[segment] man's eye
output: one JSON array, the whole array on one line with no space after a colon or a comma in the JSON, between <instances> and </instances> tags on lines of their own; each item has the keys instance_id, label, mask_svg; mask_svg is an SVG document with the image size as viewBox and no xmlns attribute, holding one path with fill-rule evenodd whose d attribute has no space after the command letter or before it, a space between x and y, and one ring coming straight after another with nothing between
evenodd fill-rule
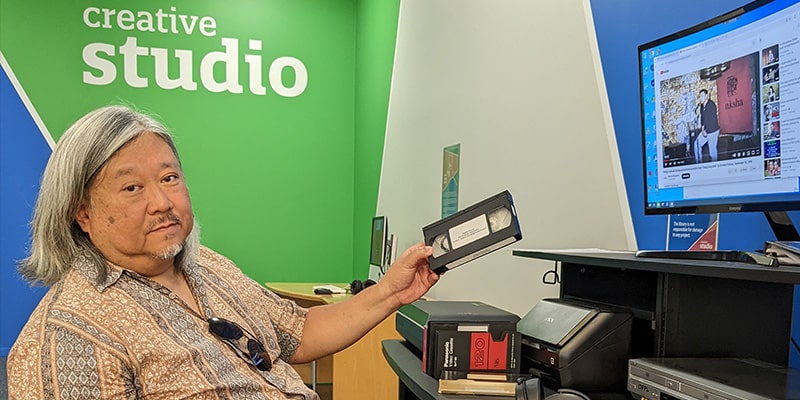
<instances>
[{"instance_id":1,"label":"man's eye","mask_svg":"<svg viewBox=\"0 0 800 400\"><path fill-rule=\"evenodd\" d=\"M136 191L137 187L138 186L132 185L128 186L126 186L123 191L132 192Z\"/></svg>"},{"instance_id":2,"label":"man's eye","mask_svg":"<svg viewBox=\"0 0 800 400\"><path fill-rule=\"evenodd\" d=\"M164 178L165 183L166 182L169 183L177 181L180 178L176 175L169 175Z\"/></svg>"}]
</instances>

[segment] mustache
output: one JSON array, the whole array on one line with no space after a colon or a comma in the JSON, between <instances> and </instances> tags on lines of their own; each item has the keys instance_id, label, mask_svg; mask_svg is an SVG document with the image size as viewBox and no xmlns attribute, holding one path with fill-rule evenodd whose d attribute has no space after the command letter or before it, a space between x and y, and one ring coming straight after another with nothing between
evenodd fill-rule
<instances>
[{"instance_id":1,"label":"mustache","mask_svg":"<svg viewBox=\"0 0 800 400\"><path fill-rule=\"evenodd\" d=\"M151 221L148 225L148 232L154 229L158 226L163 224L166 222L181 223L181 218L177 215L171 212L169 212L155 220Z\"/></svg>"}]
</instances>

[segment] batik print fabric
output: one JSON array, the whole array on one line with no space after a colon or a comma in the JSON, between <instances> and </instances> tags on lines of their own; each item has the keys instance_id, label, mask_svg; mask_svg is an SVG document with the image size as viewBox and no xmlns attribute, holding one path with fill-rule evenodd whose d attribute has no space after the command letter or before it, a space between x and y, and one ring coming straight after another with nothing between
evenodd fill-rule
<instances>
[{"instance_id":1,"label":"batik print fabric","mask_svg":"<svg viewBox=\"0 0 800 400\"><path fill-rule=\"evenodd\" d=\"M195 312L165 287L133 272L115 267L107 267L106 274L98 274L97 269L87 257L78 257L68 275L49 290L23 329L8 357L9 394L11 399L178 399L295 399L318 400L317 394L308 389L294 369L286 362L298 348L307 310L277 296L243 274L231 261L207 248L201 248L198 263L184 272L203 315ZM213 316L232 321L250 332L264 344L273 362L271 371L259 371L226 344L209 332L207 319Z\"/></svg>"}]
</instances>

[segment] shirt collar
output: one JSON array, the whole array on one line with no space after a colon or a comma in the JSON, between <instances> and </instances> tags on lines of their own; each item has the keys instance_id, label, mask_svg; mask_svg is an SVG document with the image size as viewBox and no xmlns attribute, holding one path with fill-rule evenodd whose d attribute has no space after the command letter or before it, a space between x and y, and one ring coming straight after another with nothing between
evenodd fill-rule
<instances>
[{"instance_id":1,"label":"shirt collar","mask_svg":"<svg viewBox=\"0 0 800 400\"><path fill-rule=\"evenodd\" d=\"M82 251L74 260L72 266L77 273L89 281L98 292L102 292L109 287L115 284L122 276L125 273L136 277L141 275L133 271L129 270L105 260L98 265L99 260L87 251ZM187 269L189 270L184 271L189 281L190 285L198 286L201 282L192 267Z\"/></svg>"},{"instance_id":2,"label":"shirt collar","mask_svg":"<svg viewBox=\"0 0 800 400\"><path fill-rule=\"evenodd\" d=\"M87 251L83 251L77 255L73 261L72 266L75 271L89 281L95 289L101 292L118 281L122 274L122 269L118 267L114 268L107 261L103 262L98 265L99 259L91 254Z\"/></svg>"}]
</instances>

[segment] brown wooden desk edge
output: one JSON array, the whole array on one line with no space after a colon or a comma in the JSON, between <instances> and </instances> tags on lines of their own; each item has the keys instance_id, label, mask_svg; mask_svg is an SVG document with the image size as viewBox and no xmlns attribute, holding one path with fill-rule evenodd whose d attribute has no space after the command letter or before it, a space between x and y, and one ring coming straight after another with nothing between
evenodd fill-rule
<instances>
[{"instance_id":1,"label":"brown wooden desk edge","mask_svg":"<svg viewBox=\"0 0 800 400\"><path fill-rule=\"evenodd\" d=\"M290 282L264 282L266 288L279 295L287 298L300 299L313 302L318 302L321 304L327 304L339 302L345 300L351 296L350 294L320 295L313 293L313 287L331 285L345 288L350 285L345 283L315 282L306 283Z\"/></svg>"}]
</instances>

